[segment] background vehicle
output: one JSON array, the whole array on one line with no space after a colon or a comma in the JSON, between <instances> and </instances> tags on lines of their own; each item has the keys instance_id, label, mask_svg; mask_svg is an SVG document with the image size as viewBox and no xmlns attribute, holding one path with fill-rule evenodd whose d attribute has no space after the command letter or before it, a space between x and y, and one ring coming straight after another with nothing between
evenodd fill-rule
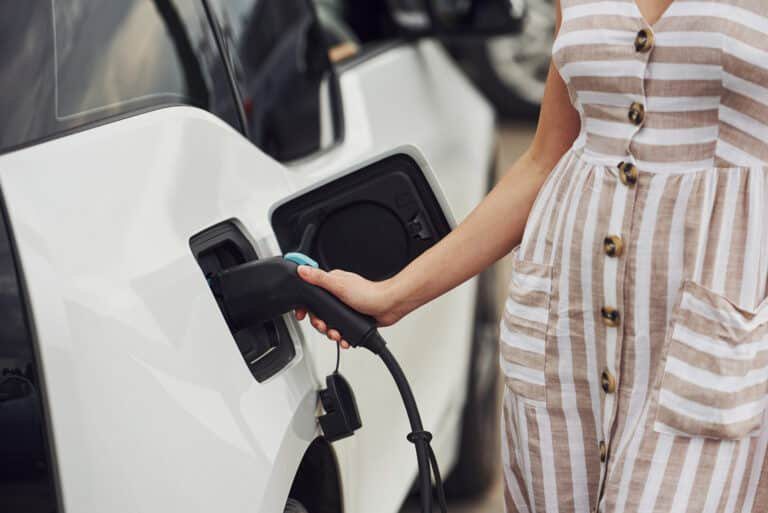
<instances>
[{"instance_id":1,"label":"background vehicle","mask_svg":"<svg viewBox=\"0 0 768 513\"><path fill-rule=\"evenodd\" d=\"M440 39L502 116L513 118L528 117L537 115L543 94L551 56L555 19L554 0L506 0L505 6L520 22L519 27L504 34L455 32L446 29ZM362 42L379 41L393 36L393 28L382 23L388 12L396 13L391 21L396 28L394 32L407 37L409 32L417 32L428 20L423 14L424 0L315 0L320 9L321 16L337 42L350 41L356 46ZM436 11L442 6L464 6L468 11L472 4L461 0L434 0ZM499 14L494 7L483 6L477 17L493 17Z\"/></svg>"},{"instance_id":2,"label":"background vehicle","mask_svg":"<svg viewBox=\"0 0 768 513\"><path fill-rule=\"evenodd\" d=\"M0 454L6 464L0 474L0 510L5 512L252 511L346 511L394 512L409 490L416 471L397 394L384 370L366 355L349 351L342 359L342 370L356 391L364 428L354 437L330 446L317 431L317 393L335 361L334 346L288 317L232 333L205 281L205 272L292 249L315 226L307 251L327 266L343 265L378 278L403 266L478 202L488 186L494 148L494 115L439 44L424 38L392 44L361 36L361 25L347 24L361 43L341 50L305 0L129 0L107 3L96 0L41 0L0 6L0 29L9 43L0 47L0 213ZM495 455L496 343L483 280L473 280L384 333L409 376L443 468L454 469L468 493L483 483L467 479L494 467L481 455ZM473 30L472 19L455 24L456 30ZM392 20L382 20L376 29L383 35Z\"/></svg>"},{"instance_id":3,"label":"background vehicle","mask_svg":"<svg viewBox=\"0 0 768 513\"><path fill-rule=\"evenodd\" d=\"M553 0L525 0L522 28L518 33L487 38L472 38L468 40L451 42L449 47L473 80L494 105L501 114L507 117L522 117L536 115L540 106L550 62L555 20L555 9Z\"/></svg>"}]
</instances>

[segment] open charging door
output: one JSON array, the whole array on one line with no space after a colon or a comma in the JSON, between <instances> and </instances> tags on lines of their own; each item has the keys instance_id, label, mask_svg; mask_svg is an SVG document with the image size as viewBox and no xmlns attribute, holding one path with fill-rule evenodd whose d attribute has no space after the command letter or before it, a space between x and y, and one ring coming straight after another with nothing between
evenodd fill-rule
<instances>
[{"instance_id":1,"label":"open charging door","mask_svg":"<svg viewBox=\"0 0 768 513\"><path fill-rule=\"evenodd\" d=\"M273 208L271 221L282 252L300 251L312 257L324 270L341 269L357 273L371 280L381 280L391 277L447 234L451 229L451 218L434 177L425 162L407 152L400 152L380 159L346 173L310 190L302 191Z\"/></svg>"}]
</instances>

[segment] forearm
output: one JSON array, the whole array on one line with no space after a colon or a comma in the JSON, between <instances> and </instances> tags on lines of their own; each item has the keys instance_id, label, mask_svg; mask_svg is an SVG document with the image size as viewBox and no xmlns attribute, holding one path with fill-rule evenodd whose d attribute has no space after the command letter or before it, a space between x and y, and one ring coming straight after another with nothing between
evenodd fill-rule
<instances>
[{"instance_id":1,"label":"forearm","mask_svg":"<svg viewBox=\"0 0 768 513\"><path fill-rule=\"evenodd\" d=\"M533 203L548 174L577 137L580 127L579 114L572 108L566 86L555 67L551 64L536 133L529 149L509 170L489 194L461 224L441 241L420 256L396 276L382 284L391 304L394 318L399 318L460 284L475 275L506 254L520 242ZM560 15L558 2L558 27Z\"/></svg>"},{"instance_id":2,"label":"forearm","mask_svg":"<svg viewBox=\"0 0 768 513\"><path fill-rule=\"evenodd\" d=\"M537 194L552 167L552 162L537 160L530 151L524 154L509 170L483 201L478 205L462 223L442 240L415 260L397 275L384 284L392 298L393 308L404 315L450 290L478 273L508 253L521 239L527 218Z\"/></svg>"}]
</instances>

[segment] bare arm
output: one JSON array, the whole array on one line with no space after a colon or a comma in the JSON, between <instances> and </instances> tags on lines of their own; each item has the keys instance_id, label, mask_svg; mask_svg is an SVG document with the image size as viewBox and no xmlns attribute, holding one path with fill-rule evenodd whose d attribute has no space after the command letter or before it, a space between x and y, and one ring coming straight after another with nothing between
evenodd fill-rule
<instances>
[{"instance_id":1,"label":"bare arm","mask_svg":"<svg viewBox=\"0 0 768 513\"><path fill-rule=\"evenodd\" d=\"M304 279L327 289L352 307L376 317L381 325L392 324L415 309L450 290L478 273L508 253L521 239L530 210L540 188L551 170L577 137L580 126L578 115L571 105L566 87L554 66L550 66L545 92L536 133L530 147L508 170L496 186L457 228L391 279L376 284L354 274L341 271L326 272L303 267L299 270ZM321 319L312 318L313 326L322 332L328 331ZM336 340L341 336L334 330L328 330L329 338ZM297 312L298 318L303 318L305 313ZM558 1L558 27L560 9Z\"/></svg>"}]
</instances>

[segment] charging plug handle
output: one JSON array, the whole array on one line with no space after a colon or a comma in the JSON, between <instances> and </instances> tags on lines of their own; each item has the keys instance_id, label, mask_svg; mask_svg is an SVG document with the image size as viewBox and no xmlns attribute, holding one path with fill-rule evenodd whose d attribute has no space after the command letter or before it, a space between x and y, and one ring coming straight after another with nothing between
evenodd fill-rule
<instances>
[{"instance_id":1,"label":"charging plug handle","mask_svg":"<svg viewBox=\"0 0 768 513\"><path fill-rule=\"evenodd\" d=\"M375 319L357 312L350 308L328 292L301 279L297 272L298 265L294 262L280 257L274 257L267 259L252 261L223 271L210 279L210 285L215 295L221 298L227 320L234 329L244 328L258 321L265 321L299 308L303 308L312 312L326 322L328 326L338 330L353 347L363 346L377 354L381 352L382 338L373 336L377 327Z\"/></svg>"}]
</instances>

